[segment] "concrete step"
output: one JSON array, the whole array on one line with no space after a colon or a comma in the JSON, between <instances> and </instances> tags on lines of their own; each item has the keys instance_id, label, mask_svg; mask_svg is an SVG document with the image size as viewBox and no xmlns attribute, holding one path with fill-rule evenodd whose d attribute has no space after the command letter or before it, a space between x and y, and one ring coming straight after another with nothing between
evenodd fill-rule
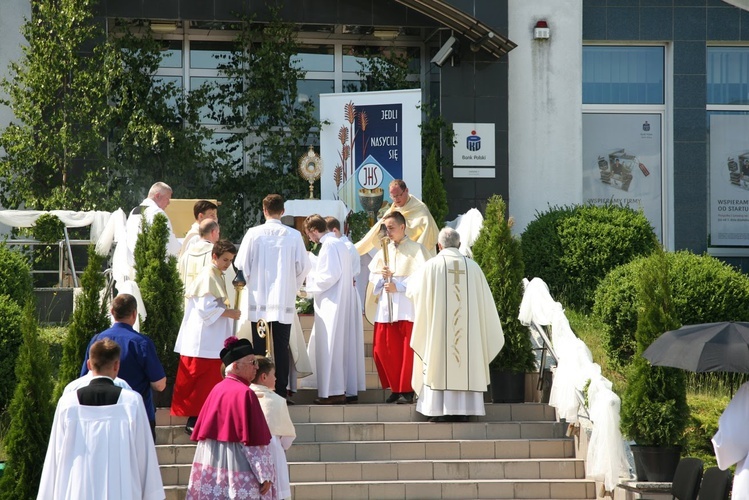
<instances>
[{"instance_id":1,"label":"concrete step","mask_svg":"<svg viewBox=\"0 0 749 500\"><path fill-rule=\"evenodd\" d=\"M322 406L320 405L296 405L288 407L291 418L295 424L316 423L350 423L393 422L427 422L427 418L416 411L416 404L401 405L395 404L360 404ZM554 409L542 403L505 404L495 404L489 403L485 405L485 416L469 416L469 422L556 422ZM156 443L161 444L172 442L168 439L161 442L162 436L169 436L172 431L160 430L159 427L184 427L188 418L171 416L168 408L157 408L156 413L157 436ZM450 424L430 424L434 425L452 425Z\"/></svg>"},{"instance_id":2,"label":"concrete step","mask_svg":"<svg viewBox=\"0 0 749 500\"><path fill-rule=\"evenodd\" d=\"M406 498L410 500L457 499L461 500L482 499L525 499L542 500L553 499L558 500L565 499L574 500L595 499L595 482L586 480L495 480L452 480L444 482L430 481L404 481L301 483L292 484L292 496L295 500L336 499L356 500L360 499L383 500L391 499L401 500ZM184 486L165 486L166 500L184 500L186 491Z\"/></svg>"},{"instance_id":3,"label":"concrete step","mask_svg":"<svg viewBox=\"0 0 749 500\"><path fill-rule=\"evenodd\" d=\"M432 480L441 481L473 479L477 480L498 479L584 479L584 461L571 458L569 459L500 459L476 461L468 460L370 461L364 461L352 463L328 462L289 462L289 475L291 482L298 483L376 481L399 480ZM189 479L190 464L176 464L162 467L162 477L165 486L186 485Z\"/></svg>"},{"instance_id":4,"label":"concrete step","mask_svg":"<svg viewBox=\"0 0 749 500\"><path fill-rule=\"evenodd\" d=\"M355 441L296 443L287 451L288 462L343 462L411 460L466 460L570 458L574 456L573 439L543 439L451 440L432 440L428 441L406 440L390 442L377 441ZM195 453L196 444L166 444L155 446L160 465L191 464Z\"/></svg>"},{"instance_id":5,"label":"concrete step","mask_svg":"<svg viewBox=\"0 0 749 500\"><path fill-rule=\"evenodd\" d=\"M567 425L555 422L471 422L449 423L411 422L406 423L392 422L361 422L357 423L295 423L297 437L294 443L344 441L397 441L418 439L424 441L458 439L473 439L477 440L512 439L564 438Z\"/></svg>"}]
</instances>

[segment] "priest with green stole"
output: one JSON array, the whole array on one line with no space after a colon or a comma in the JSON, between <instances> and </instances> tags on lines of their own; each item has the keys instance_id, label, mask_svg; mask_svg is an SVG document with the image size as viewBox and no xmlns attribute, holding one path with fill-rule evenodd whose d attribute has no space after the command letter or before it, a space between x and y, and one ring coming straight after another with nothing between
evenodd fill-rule
<instances>
[{"instance_id":1,"label":"priest with green stole","mask_svg":"<svg viewBox=\"0 0 749 500\"><path fill-rule=\"evenodd\" d=\"M470 415L486 415L483 400L489 381L489 363L499 353L505 342L496 306L484 274L479 266L459 252L460 236L453 228L444 228L439 232L438 243L439 253L420 268L409 280L406 293L413 303L414 321L410 344L415 354L412 385L419 397L416 409L432 421L466 421Z\"/></svg>"}]
</instances>

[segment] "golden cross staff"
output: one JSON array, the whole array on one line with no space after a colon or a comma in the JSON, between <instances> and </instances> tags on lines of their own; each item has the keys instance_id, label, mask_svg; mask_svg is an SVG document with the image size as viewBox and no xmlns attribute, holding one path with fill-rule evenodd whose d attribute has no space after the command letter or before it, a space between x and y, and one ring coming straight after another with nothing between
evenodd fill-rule
<instances>
[{"instance_id":1,"label":"golden cross staff","mask_svg":"<svg viewBox=\"0 0 749 500\"><path fill-rule=\"evenodd\" d=\"M389 257L388 246L391 240L386 236L380 238L381 246L383 254L384 265L389 268ZM393 301L392 294L386 291L387 302L388 308L388 323L392 323L393 321L392 317L393 313ZM391 284L392 278L390 275L386 280L386 284ZM382 228L379 233L382 234Z\"/></svg>"}]
</instances>

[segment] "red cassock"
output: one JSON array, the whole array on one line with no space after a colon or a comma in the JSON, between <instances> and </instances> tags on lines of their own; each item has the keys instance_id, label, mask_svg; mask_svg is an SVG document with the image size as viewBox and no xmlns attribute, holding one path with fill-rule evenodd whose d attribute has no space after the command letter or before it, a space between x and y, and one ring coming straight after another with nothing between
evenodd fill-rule
<instances>
[{"instance_id":1,"label":"red cassock","mask_svg":"<svg viewBox=\"0 0 749 500\"><path fill-rule=\"evenodd\" d=\"M414 324L409 321L399 321L392 323L375 323L373 334L373 356L380 379L383 388L390 388L393 393L407 393L413 391L411 384L414 352L410 346L411 332Z\"/></svg>"}]
</instances>

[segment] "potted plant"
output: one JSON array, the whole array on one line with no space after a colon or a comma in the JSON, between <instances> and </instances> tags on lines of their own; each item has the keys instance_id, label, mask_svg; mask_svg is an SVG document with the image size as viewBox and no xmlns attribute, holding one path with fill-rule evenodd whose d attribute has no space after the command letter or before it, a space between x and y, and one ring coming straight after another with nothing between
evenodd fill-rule
<instances>
[{"instance_id":1,"label":"potted plant","mask_svg":"<svg viewBox=\"0 0 749 500\"><path fill-rule=\"evenodd\" d=\"M681 369L651 366L641 353L663 332L675 329L679 326L674 316L669 279L669 262L661 249L646 260L637 281L638 320L636 333L637 353L630 367L627 386L622 398L621 417L621 432L637 443L632 447L638 479L642 481L668 482L672 480L679 458L685 431L689 421L689 410L686 399L686 384L685 373Z\"/></svg>"},{"instance_id":2,"label":"potted plant","mask_svg":"<svg viewBox=\"0 0 749 500\"><path fill-rule=\"evenodd\" d=\"M505 219L506 205L500 195L494 195L487 202L484 224L472 249L475 261L479 264L486 277L495 302L502 326L505 340L504 347L490 364L492 402L523 402L525 397L525 374L535 368L535 357L528 329L519 322L518 315L522 298L522 282L524 271L519 240L512 235L511 230L513 219Z\"/></svg>"}]
</instances>

